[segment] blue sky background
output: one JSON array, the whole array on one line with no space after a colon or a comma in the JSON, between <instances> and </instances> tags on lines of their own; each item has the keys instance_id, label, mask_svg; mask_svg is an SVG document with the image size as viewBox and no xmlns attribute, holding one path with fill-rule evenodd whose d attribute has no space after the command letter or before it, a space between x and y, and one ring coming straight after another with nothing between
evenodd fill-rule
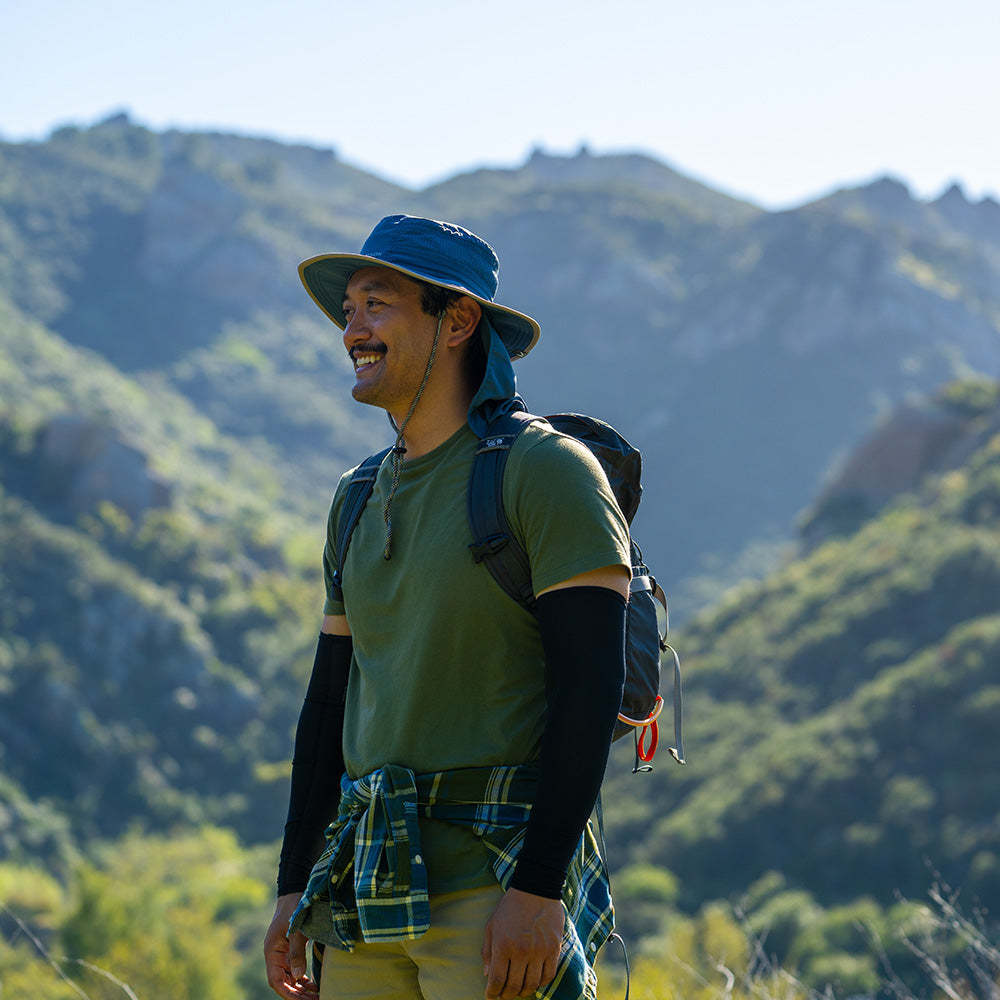
<instances>
[{"instance_id":1,"label":"blue sky background","mask_svg":"<svg viewBox=\"0 0 1000 1000\"><path fill-rule=\"evenodd\" d=\"M172 0L168 5L119 0L38 0L8 5L0 21L0 137L10 141L41 138L61 123L90 124L120 109L152 128L218 129L334 147L344 160L415 187L481 165L517 166L535 147L568 154L585 142L594 153L642 150L701 180L774 209L887 173L904 180L919 197L935 197L954 180L973 198L1000 195L1000 4L995 0L767 0L617 0L613 3L513 0L493 5L448 0L355 2Z\"/></svg>"}]
</instances>

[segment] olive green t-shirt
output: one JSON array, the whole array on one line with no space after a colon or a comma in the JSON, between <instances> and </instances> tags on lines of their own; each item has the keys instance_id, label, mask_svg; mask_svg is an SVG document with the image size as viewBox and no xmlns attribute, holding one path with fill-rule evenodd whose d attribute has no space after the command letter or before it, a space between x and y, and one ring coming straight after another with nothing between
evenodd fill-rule
<instances>
[{"instance_id":1,"label":"olive green t-shirt","mask_svg":"<svg viewBox=\"0 0 1000 1000\"><path fill-rule=\"evenodd\" d=\"M543 653L536 618L501 590L484 564L476 564L467 546L472 542L466 509L467 485L478 438L467 425L432 452L403 464L392 506L392 557L386 561L383 507L392 479L391 461L384 462L351 541L343 574L343 605L330 598L329 581L335 561L336 527L350 474L340 481L331 509L324 563L328 583L325 614L346 614L353 637L354 660L348 686L343 753L348 774L354 779L392 762L420 773L467 767L520 764L537 759L546 713ZM503 499L510 525L528 553L535 593L581 573L610 565L630 566L627 527L600 466L585 446L546 427L530 425L512 447L504 477ZM425 820L421 824L422 851L432 892L486 885L492 880L487 852L472 832Z\"/></svg>"}]
</instances>

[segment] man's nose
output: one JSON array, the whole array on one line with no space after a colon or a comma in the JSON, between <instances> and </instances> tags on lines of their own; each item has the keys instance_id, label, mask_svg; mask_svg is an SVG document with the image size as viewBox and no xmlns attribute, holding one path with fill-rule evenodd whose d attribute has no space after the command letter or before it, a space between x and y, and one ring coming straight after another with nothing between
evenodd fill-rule
<instances>
[{"instance_id":1,"label":"man's nose","mask_svg":"<svg viewBox=\"0 0 1000 1000\"><path fill-rule=\"evenodd\" d=\"M369 336L366 325L360 317L360 311L355 311L351 316L346 325L343 332L343 339L345 346L349 351L354 344L358 343Z\"/></svg>"}]
</instances>

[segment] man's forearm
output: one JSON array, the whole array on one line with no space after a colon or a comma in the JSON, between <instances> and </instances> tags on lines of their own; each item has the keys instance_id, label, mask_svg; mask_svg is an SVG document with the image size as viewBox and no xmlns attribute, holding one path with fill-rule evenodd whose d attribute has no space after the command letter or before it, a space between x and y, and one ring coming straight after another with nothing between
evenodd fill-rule
<instances>
[{"instance_id":1,"label":"man's forearm","mask_svg":"<svg viewBox=\"0 0 1000 1000\"><path fill-rule=\"evenodd\" d=\"M624 683L625 618L627 603L619 593L603 587L572 587L545 593L539 598L537 609L548 677L548 716L541 747L538 789L511 885L523 891L551 898L560 898L569 864L596 801L605 770Z\"/></svg>"},{"instance_id":2,"label":"man's forearm","mask_svg":"<svg viewBox=\"0 0 1000 1000\"><path fill-rule=\"evenodd\" d=\"M288 816L286 821L278 875L278 895L304 891L312 866L322 847L324 830L334 818L339 800L340 779L344 769L342 743L344 712L344 697L353 648L351 637L322 633L319 638L313 669L296 732Z\"/></svg>"}]
</instances>

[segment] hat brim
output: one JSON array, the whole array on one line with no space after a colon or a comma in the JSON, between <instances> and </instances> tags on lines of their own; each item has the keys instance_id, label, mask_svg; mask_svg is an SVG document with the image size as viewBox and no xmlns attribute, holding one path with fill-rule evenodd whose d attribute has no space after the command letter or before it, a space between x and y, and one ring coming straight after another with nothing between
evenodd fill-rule
<instances>
[{"instance_id":1,"label":"hat brim","mask_svg":"<svg viewBox=\"0 0 1000 1000\"><path fill-rule=\"evenodd\" d=\"M529 316L491 301L460 285L448 284L383 260L362 254L342 253L330 253L315 256L303 261L298 268L301 281L312 299L330 320L343 330L347 326L342 307L347 285L352 274L359 269L368 266L387 267L416 280L428 282L437 286L469 296L481 305L513 361L523 357L534 347L540 336L540 325Z\"/></svg>"}]
</instances>

